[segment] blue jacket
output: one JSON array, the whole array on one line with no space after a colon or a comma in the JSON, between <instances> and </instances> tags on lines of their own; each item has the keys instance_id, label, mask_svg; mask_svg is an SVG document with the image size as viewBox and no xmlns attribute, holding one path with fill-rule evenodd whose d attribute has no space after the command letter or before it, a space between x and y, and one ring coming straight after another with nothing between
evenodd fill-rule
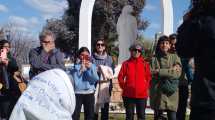
<instances>
[{"instance_id":1,"label":"blue jacket","mask_svg":"<svg viewBox=\"0 0 215 120\"><path fill-rule=\"evenodd\" d=\"M80 73L81 64L77 64L75 65L74 66L74 67L70 72L72 75L74 82L74 87L75 93L90 93L95 91L95 84L99 79L96 68L96 65L94 64L92 64L90 68L86 69L84 72Z\"/></svg>"}]
</instances>

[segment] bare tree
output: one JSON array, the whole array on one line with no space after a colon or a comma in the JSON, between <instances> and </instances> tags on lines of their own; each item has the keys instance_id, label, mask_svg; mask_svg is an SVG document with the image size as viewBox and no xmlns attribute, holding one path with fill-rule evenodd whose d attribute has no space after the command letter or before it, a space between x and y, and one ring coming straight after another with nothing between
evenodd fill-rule
<instances>
[{"instance_id":1,"label":"bare tree","mask_svg":"<svg viewBox=\"0 0 215 120\"><path fill-rule=\"evenodd\" d=\"M27 33L22 31L18 31L20 30L16 29L16 25L11 23L7 23L9 24L4 25L2 29L3 31L3 33L6 39L11 42L11 52L13 56L16 59L19 66L23 64L25 64L29 63L28 56L28 54L31 48L33 47L37 40L31 36Z\"/></svg>"}]
</instances>

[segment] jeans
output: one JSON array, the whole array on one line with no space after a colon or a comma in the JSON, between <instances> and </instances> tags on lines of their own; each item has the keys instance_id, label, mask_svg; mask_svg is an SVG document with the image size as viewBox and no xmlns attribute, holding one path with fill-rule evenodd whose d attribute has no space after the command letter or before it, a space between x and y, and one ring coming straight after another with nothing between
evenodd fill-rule
<instances>
[{"instance_id":1,"label":"jeans","mask_svg":"<svg viewBox=\"0 0 215 120\"><path fill-rule=\"evenodd\" d=\"M163 114L164 111L162 110L155 110L154 113L155 111L154 116L154 120L167 120L167 119ZM168 120L176 120L176 112L174 111L166 110L167 114Z\"/></svg>"},{"instance_id":2,"label":"jeans","mask_svg":"<svg viewBox=\"0 0 215 120\"><path fill-rule=\"evenodd\" d=\"M183 85L185 86L179 86L179 102L176 117L177 115L177 120L185 120L186 116L187 101L189 92L188 89L188 85Z\"/></svg>"},{"instance_id":3,"label":"jeans","mask_svg":"<svg viewBox=\"0 0 215 120\"><path fill-rule=\"evenodd\" d=\"M198 108L192 107L191 109L190 120L215 120L215 116L214 118L215 114L215 110L214 109L212 110L202 108Z\"/></svg>"},{"instance_id":4,"label":"jeans","mask_svg":"<svg viewBox=\"0 0 215 120\"><path fill-rule=\"evenodd\" d=\"M124 106L126 110L126 120L134 120L134 110L136 105L137 119L140 120L145 120L145 111L147 99L145 98L140 99L134 98L123 97Z\"/></svg>"},{"instance_id":5,"label":"jeans","mask_svg":"<svg viewBox=\"0 0 215 120\"><path fill-rule=\"evenodd\" d=\"M90 94L75 94L76 98L76 105L75 110L72 116L73 120L79 120L80 118L80 114L82 105L83 103L84 111L84 120L93 120L94 114L94 104L95 102L94 93Z\"/></svg>"}]
</instances>

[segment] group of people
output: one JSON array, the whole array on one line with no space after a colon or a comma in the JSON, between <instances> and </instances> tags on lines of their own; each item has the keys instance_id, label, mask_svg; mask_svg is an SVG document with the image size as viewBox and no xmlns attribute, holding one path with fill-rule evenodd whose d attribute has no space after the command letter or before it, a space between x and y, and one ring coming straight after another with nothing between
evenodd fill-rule
<instances>
[{"instance_id":1,"label":"group of people","mask_svg":"<svg viewBox=\"0 0 215 120\"><path fill-rule=\"evenodd\" d=\"M75 101L76 101L75 110L73 114L71 112L73 120L79 120L81 109L83 104L84 107L85 119L90 120L94 119L98 119L98 113L101 108L101 119L108 119L110 97L112 88L113 68L113 64L112 57L107 54L106 47L105 39L102 37L97 40L94 51L91 56L88 47L81 47L78 51L77 58L73 67L69 68L69 72L66 73L72 76L71 81L74 87ZM60 69L66 71L64 64L64 54L60 50L55 47L55 35L50 31L46 30L41 33L39 37L40 41L40 46L36 48L31 49L29 53L29 58L30 68L29 75L34 82L34 78L44 72L54 69ZM5 68L8 76L4 76L3 70L1 70L1 80L0 82L2 86L1 90L0 103L0 113L1 119L9 119L11 113L17 101L21 94L21 92L18 87L19 81L14 80L14 76L19 70L18 66L15 60L10 53L10 45L9 41L5 40L1 40L1 46L3 51L4 47L7 55L4 60L1 54L1 69ZM30 79L29 86L31 86L31 81ZM96 89L97 90L96 97L95 94ZM8 81L8 88L4 87L7 86ZM14 116L18 115L12 115L14 120Z\"/></svg>"},{"instance_id":2,"label":"group of people","mask_svg":"<svg viewBox=\"0 0 215 120\"><path fill-rule=\"evenodd\" d=\"M154 120L164 120L163 112L166 111L167 113L168 120L184 120L185 118L188 94L188 85L192 80L191 90L190 109L191 107L190 120L214 120L215 108L215 83L213 79L214 71L214 49L213 45L215 38L214 39L215 27L215 0L191 0L191 4L190 9L184 16L182 25L178 29L176 37L177 41L171 40L175 36L161 36L158 41L155 55L150 62L151 62L151 75L152 77L150 87L150 104L154 111ZM131 58L122 64L122 68L118 77L120 85L123 90L123 95L124 105L126 109L126 120L133 119L134 105L136 105L137 116L139 120L143 119L144 114L140 113L139 103L143 104L145 102L138 102L148 97L140 97L139 84L135 82L138 81L139 75L140 73L146 77L140 79L146 82L149 75L139 69L138 58L133 63ZM192 58L194 59L195 68L194 76L190 68L189 63ZM131 72L130 69L132 70L135 65L135 72ZM130 53L137 51L134 48ZM144 67L142 64L142 70ZM135 85L137 87L131 87ZM144 88L145 84L142 89Z\"/></svg>"},{"instance_id":3,"label":"group of people","mask_svg":"<svg viewBox=\"0 0 215 120\"><path fill-rule=\"evenodd\" d=\"M119 84L123 91L122 95L125 109L126 111L126 120L132 120L134 117L134 109L136 104L137 119L141 120L145 119L145 112L148 96L150 96L151 107L155 110L155 120L164 119L162 113L167 110L168 119L176 120L176 115L178 100L181 101L178 97L178 92L179 78L182 72L182 66L180 58L177 55L175 47L176 39L176 35L174 34L169 37L167 36L163 36L159 38L156 50L155 55L150 62L146 61L142 54L144 50L143 45L137 42L131 45L129 49L130 53L130 57L128 60L124 61L120 70L118 77ZM101 107L101 120L108 120L109 116L109 105L112 88L113 71L114 65L113 67L112 57L108 55L106 47L105 39L102 37L96 41L95 48L91 56L87 47L81 47L78 51L77 58L73 67L69 69L69 73L72 77L71 83L73 84L76 103L74 112L71 117L75 120L79 120L82 104L84 107L84 116L86 120L98 120L98 112ZM63 59L63 53L59 50L55 48L55 37L53 33L49 31L43 31L39 37L41 46L33 49L29 53L29 61L31 66L29 74L31 79L32 78L45 71L57 68L65 70ZM9 53L10 44L7 40L1 40L3 47L7 48L7 57L10 62L0 61L5 65L8 70L9 76L10 89L4 89L7 90L14 90L8 94L5 94L8 98L8 100L4 100L1 104L6 109L1 109L1 117L8 119L13 107L20 96L20 92L18 93L17 85L19 81L14 80L12 76L18 69L15 60ZM185 120L186 105L181 109L185 109L185 111L180 112ZM4 91L1 90L1 95L4 95ZM180 96L184 98L184 93ZM12 93L16 93L16 95L11 95ZM10 105L6 103L10 101ZM14 82L13 87L11 82ZM10 106L5 106L6 104Z\"/></svg>"}]
</instances>

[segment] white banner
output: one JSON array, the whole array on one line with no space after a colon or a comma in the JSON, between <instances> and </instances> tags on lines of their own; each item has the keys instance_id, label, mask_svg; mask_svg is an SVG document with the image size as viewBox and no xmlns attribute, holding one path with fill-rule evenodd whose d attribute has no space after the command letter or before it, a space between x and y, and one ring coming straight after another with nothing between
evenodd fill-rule
<instances>
[{"instance_id":1,"label":"white banner","mask_svg":"<svg viewBox=\"0 0 215 120\"><path fill-rule=\"evenodd\" d=\"M42 73L36 76L31 80L30 81L27 88L23 93L16 104L10 117L10 120L72 120L72 115L74 111L75 107L75 96L74 92L73 87L69 78L65 72L59 69L54 69Z\"/></svg>"}]
</instances>

